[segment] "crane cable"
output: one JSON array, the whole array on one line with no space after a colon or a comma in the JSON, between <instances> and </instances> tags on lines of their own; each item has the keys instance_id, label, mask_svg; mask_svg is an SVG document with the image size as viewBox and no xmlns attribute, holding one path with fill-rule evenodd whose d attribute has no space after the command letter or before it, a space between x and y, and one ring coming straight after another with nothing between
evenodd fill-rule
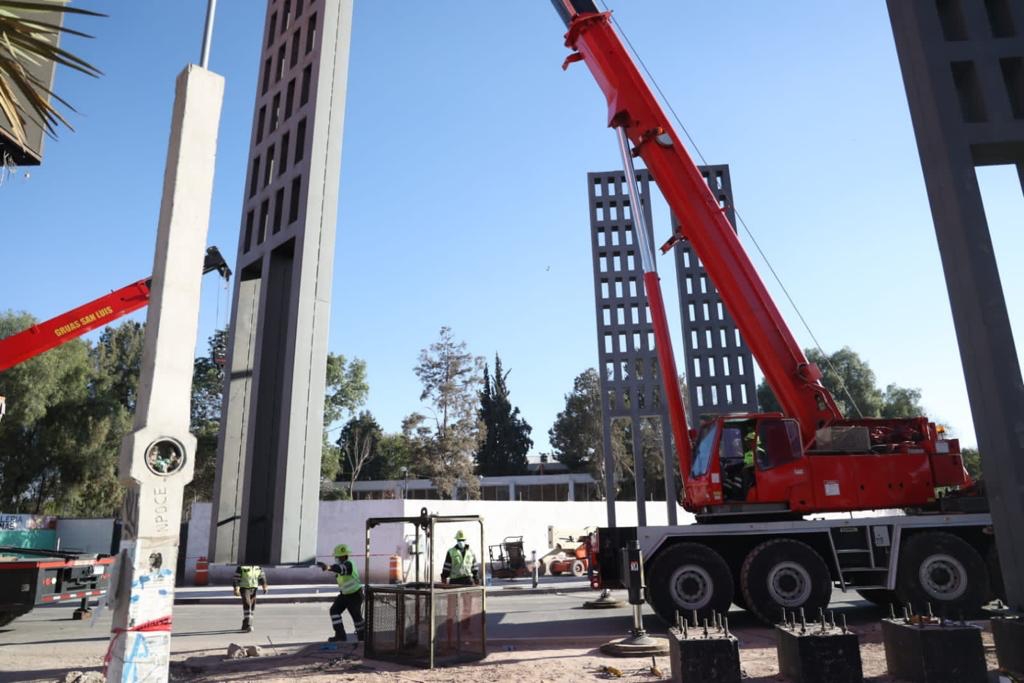
<instances>
[{"instance_id":1,"label":"crane cable","mask_svg":"<svg viewBox=\"0 0 1024 683\"><path fill-rule=\"evenodd\" d=\"M733 210L739 223L763 260L772 276L779 286L821 355L825 363L834 374L838 381L841 389L860 418L864 416L849 390L842 376L824 351L815 334L754 235L737 208L733 203ZM604 9L609 15L612 22L664 105L668 108L677 126L682 130L701 163L705 166L710 165L674 108L624 30L603 0L598 0Z\"/></svg>"}]
</instances>

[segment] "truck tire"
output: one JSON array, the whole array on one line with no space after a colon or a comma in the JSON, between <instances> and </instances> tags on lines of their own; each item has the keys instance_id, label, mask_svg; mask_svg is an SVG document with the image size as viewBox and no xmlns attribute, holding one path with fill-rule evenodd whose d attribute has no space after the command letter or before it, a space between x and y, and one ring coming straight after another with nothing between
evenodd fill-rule
<instances>
[{"instance_id":1,"label":"truck tire","mask_svg":"<svg viewBox=\"0 0 1024 683\"><path fill-rule=\"evenodd\" d=\"M696 543L681 543L672 546L655 558L646 577L648 585L651 604L656 613L668 624L675 624L677 611L689 618L696 609L699 619L711 619L715 613L727 614L733 599L733 577L728 565L721 555L712 549Z\"/></svg>"},{"instance_id":2,"label":"truck tire","mask_svg":"<svg viewBox=\"0 0 1024 683\"><path fill-rule=\"evenodd\" d=\"M782 617L782 611L797 612L802 608L809 619L817 618L819 609L824 609L828 605L832 590L832 579L827 565L818 553L807 544L791 539L781 538L766 541L753 548L744 560L740 574L740 584L748 610L763 622L770 625L778 622Z\"/></svg>"},{"instance_id":3,"label":"truck tire","mask_svg":"<svg viewBox=\"0 0 1024 683\"><path fill-rule=\"evenodd\" d=\"M581 577L585 576L587 572L585 563L581 560L577 559L573 563L571 567L571 572L574 577Z\"/></svg>"},{"instance_id":4,"label":"truck tire","mask_svg":"<svg viewBox=\"0 0 1024 683\"><path fill-rule=\"evenodd\" d=\"M19 617L24 615L28 610L23 611L14 610L10 611L0 611L0 627L6 626Z\"/></svg>"},{"instance_id":5,"label":"truck tire","mask_svg":"<svg viewBox=\"0 0 1024 683\"><path fill-rule=\"evenodd\" d=\"M982 556L969 544L958 536L944 532L925 532L911 536L903 544L898 565L896 592L901 602L912 607L915 612L923 614L930 608L936 615L954 618L976 614L987 600L990 593L988 569Z\"/></svg>"},{"instance_id":6,"label":"truck tire","mask_svg":"<svg viewBox=\"0 0 1024 683\"><path fill-rule=\"evenodd\" d=\"M886 608L890 605L899 605L899 599L894 590L880 589L858 589L857 592L863 599L879 607Z\"/></svg>"}]
</instances>

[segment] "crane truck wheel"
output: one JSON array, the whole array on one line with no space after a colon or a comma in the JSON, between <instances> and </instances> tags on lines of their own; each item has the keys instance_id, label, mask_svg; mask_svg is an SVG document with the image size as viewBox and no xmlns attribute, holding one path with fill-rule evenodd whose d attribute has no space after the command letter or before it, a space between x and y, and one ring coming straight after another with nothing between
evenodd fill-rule
<instances>
[{"instance_id":1,"label":"crane truck wheel","mask_svg":"<svg viewBox=\"0 0 1024 683\"><path fill-rule=\"evenodd\" d=\"M815 550L805 543L791 539L781 538L766 541L753 548L744 560L740 574L740 584L747 607L757 618L768 624L776 623L781 616L783 610L796 611L803 609L806 614L815 615L828 605L832 590L831 574L825 562Z\"/></svg>"},{"instance_id":2,"label":"crane truck wheel","mask_svg":"<svg viewBox=\"0 0 1024 683\"><path fill-rule=\"evenodd\" d=\"M689 617L696 611L699 619L711 619L715 613L726 614L732 602L734 581L728 565L721 555L712 549L696 543L680 543L670 547L655 558L647 575L650 602L654 610L666 623L675 624L677 611Z\"/></svg>"},{"instance_id":3,"label":"crane truck wheel","mask_svg":"<svg viewBox=\"0 0 1024 683\"><path fill-rule=\"evenodd\" d=\"M573 563L571 567L571 572L574 577L581 577L587 575L586 566L582 560L577 559Z\"/></svg>"},{"instance_id":4,"label":"crane truck wheel","mask_svg":"<svg viewBox=\"0 0 1024 683\"><path fill-rule=\"evenodd\" d=\"M912 536L904 542L900 554L896 582L896 592L901 602L911 607L916 612L923 614L930 608L938 616L957 618L977 613L991 594L987 565L979 552L958 536L944 532L924 532Z\"/></svg>"},{"instance_id":5,"label":"crane truck wheel","mask_svg":"<svg viewBox=\"0 0 1024 683\"><path fill-rule=\"evenodd\" d=\"M5 626L26 613L28 610L21 611L17 610L13 610L9 611L0 611L0 627Z\"/></svg>"}]
</instances>

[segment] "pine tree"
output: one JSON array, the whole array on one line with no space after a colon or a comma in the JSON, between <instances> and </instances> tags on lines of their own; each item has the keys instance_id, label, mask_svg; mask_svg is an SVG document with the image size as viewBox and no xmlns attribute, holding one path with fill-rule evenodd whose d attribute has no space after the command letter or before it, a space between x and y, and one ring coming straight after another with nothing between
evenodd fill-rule
<instances>
[{"instance_id":1,"label":"pine tree","mask_svg":"<svg viewBox=\"0 0 1024 683\"><path fill-rule=\"evenodd\" d=\"M508 372L503 372L500 356L496 354L493 382L488 367L484 368L484 384L480 394L480 407L478 412L481 422L486 426L485 439L475 457L479 475L495 476L525 474L528 470L527 454L533 443L529 436L533 428L521 417L519 408L511 405L507 383Z\"/></svg>"}]
</instances>

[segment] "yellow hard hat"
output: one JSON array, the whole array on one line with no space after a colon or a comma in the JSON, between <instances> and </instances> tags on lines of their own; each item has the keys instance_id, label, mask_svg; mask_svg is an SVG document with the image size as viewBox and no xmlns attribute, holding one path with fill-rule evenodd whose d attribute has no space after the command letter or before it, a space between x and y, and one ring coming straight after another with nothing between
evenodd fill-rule
<instances>
[{"instance_id":1,"label":"yellow hard hat","mask_svg":"<svg viewBox=\"0 0 1024 683\"><path fill-rule=\"evenodd\" d=\"M466 540L466 536L462 530L458 530L454 538L458 541L464 541Z\"/></svg>"},{"instance_id":2,"label":"yellow hard hat","mask_svg":"<svg viewBox=\"0 0 1024 683\"><path fill-rule=\"evenodd\" d=\"M336 557L348 556L350 553L349 547L345 544L339 544L335 546L333 554Z\"/></svg>"}]
</instances>

